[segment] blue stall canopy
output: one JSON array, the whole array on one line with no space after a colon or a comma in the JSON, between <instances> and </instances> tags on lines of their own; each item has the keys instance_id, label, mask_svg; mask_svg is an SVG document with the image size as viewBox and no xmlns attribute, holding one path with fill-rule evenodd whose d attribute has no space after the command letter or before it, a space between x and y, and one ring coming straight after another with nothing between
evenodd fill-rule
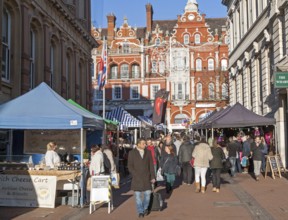
<instances>
[{"instance_id":1,"label":"blue stall canopy","mask_svg":"<svg viewBox=\"0 0 288 220\"><path fill-rule=\"evenodd\" d=\"M121 107L117 107L110 112L106 112L106 117L107 119L119 122L120 126L120 128L124 126L125 128L125 126L129 128L136 127L141 127L141 121L137 119Z\"/></svg>"},{"instance_id":2,"label":"blue stall canopy","mask_svg":"<svg viewBox=\"0 0 288 220\"><path fill-rule=\"evenodd\" d=\"M99 130L104 130L104 120L98 117L98 118L93 114L83 110L73 105L68 102L49 87L46 83L43 82L32 90L27 93L1 105L0 106L0 129L70 129L91 128Z\"/></svg>"}]
</instances>

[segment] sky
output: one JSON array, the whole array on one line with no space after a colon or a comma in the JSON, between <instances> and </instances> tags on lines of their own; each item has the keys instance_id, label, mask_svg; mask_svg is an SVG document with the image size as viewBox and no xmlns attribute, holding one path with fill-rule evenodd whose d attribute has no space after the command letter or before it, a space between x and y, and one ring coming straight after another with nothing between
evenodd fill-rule
<instances>
[{"instance_id":1,"label":"sky","mask_svg":"<svg viewBox=\"0 0 288 220\"><path fill-rule=\"evenodd\" d=\"M127 17L129 25L133 27L146 27L146 9L145 5L149 3L152 5L154 13L153 16L153 20L176 20L178 14L183 14L185 6L186 6L187 0L91 0L92 7L91 8L92 24L96 27L107 28L107 14L113 13L116 17L116 27L120 27L123 23L124 17ZM200 14L206 14L206 17L209 18L226 17L226 7L221 4L222 0L197 0Z\"/></svg>"}]
</instances>

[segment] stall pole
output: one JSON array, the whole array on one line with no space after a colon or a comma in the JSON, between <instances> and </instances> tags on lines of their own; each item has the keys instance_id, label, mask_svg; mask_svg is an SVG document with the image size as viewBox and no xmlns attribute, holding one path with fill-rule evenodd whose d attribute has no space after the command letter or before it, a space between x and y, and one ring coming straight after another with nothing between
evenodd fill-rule
<instances>
[{"instance_id":1,"label":"stall pole","mask_svg":"<svg viewBox=\"0 0 288 220\"><path fill-rule=\"evenodd\" d=\"M117 172L119 169L119 134L120 124L118 124L117 127L116 141L117 151L117 155L116 160L117 158L116 162L117 160L116 168L117 166Z\"/></svg>"},{"instance_id":2,"label":"stall pole","mask_svg":"<svg viewBox=\"0 0 288 220\"><path fill-rule=\"evenodd\" d=\"M276 127L274 124L273 134L275 149L275 153L276 155L279 154L278 149L278 138L277 140L278 136L277 138L276 134L277 136Z\"/></svg>"},{"instance_id":3,"label":"stall pole","mask_svg":"<svg viewBox=\"0 0 288 220\"><path fill-rule=\"evenodd\" d=\"M211 137L212 135L212 140L214 140L214 128L212 128L212 132Z\"/></svg>"},{"instance_id":4,"label":"stall pole","mask_svg":"<svg viewBox=\"0 0 288 220\"><path fill-rule=\"evenodd\" d=\"M81 170L81 179L82 177L81 186L81 192L80 205L82 209L84 205L84 182L85 182L84 180L85 176L84 172L83 155L83 151L84 145L83 147L84 143L83 145L84 139L84 132L83 128L81 128L80 135L80 143L81 141L80 146L81 144L80 151L81 152L80 156L81 166L80 164ZM73 197L72 199L74 199Z\"/></svg>"},{"instance_id":5,"label":"stall pole","mask_svg":"<svg viewBox=\"0 0 288 220\"><path fill-rule=\"evenodd\" d=\"M137 128L135 128L134 131L134 144L138 143L137 142Z\"/></svg>"},{"instance_id":6,"label":"stall pole","mask_svg":"<svg viewBox=\"0 0 288 220\"><path fill-rule=\"evenodd\" d=\"M206 142L208 141L208 133L206 128L205 130Z\"/></svg>"}]
</instances>

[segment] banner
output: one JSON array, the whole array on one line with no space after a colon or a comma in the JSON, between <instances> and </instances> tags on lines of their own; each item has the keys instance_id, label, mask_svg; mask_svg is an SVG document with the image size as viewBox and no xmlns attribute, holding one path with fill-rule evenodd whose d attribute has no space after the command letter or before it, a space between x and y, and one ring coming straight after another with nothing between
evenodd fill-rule
<instances>
[{"instance_id":1,"label":"banner","mask_svg":"<svg viewBox=\"0 0 288 220\"><path fill-rule=\"evenodd\" d=\"M107 73L107 45L105 39L104 41L102 51L101 57L99 65L98 82L99 90L102 90L104 87L106 83Z\"/></svg>"},{"instance_id":2,"label":"banner","mask_svg":"<svg viewBox=\"0 0 288 220\"><path fill-rule=\"evenodd\" d=\"M168 96L169 96L169 92L164 89L161 89L156 93L155 97L154 106L152 122L154 126L156 124L164 123L165 119L165 115L166 111Z\"/></svg>"}]
</instances>

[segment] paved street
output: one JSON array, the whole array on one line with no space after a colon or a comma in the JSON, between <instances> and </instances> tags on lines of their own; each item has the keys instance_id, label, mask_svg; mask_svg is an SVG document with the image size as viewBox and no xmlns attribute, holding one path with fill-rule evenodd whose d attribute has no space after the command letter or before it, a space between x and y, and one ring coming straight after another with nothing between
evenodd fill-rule
<instances>
[{"instance_id":1,"label":"paved street","mask_svg":"<svg viewBox=\"0 0 288 220\"><path fill-rule=\"evenodd\" d=\"M268 219L288 219L288 205L287 201L288 195L288 180L284 177L273 180L270 176L265 179L261 177L260 181L256 182L249 174L240 174L232 179L226 174L222 174L223 181L220 193L213 193L211 184L209 184L206 194L194 193L194 185L191 186L185 185L176 186L170 197L167 197L163 186L160 186L156 189L162 194L165 201L163 211L157 212L153 212L145 219L166 219L176 220L191 219L231 219L235 220L240 219L259 219L263 220ZM129 178L122 185L121 189L114 192L114 211L110 214L107 213L107 205L104 205L89 216L89 207L79 208L73 208L69 206L59 206L54 209L40 209L0 207L0 219L15 219L20 220L25 219L68 219L87 219L85 220L94 219L108 220L119 219L138 219L135 207L133 194L130 189Z\"/></svg>"}]
</instances>

